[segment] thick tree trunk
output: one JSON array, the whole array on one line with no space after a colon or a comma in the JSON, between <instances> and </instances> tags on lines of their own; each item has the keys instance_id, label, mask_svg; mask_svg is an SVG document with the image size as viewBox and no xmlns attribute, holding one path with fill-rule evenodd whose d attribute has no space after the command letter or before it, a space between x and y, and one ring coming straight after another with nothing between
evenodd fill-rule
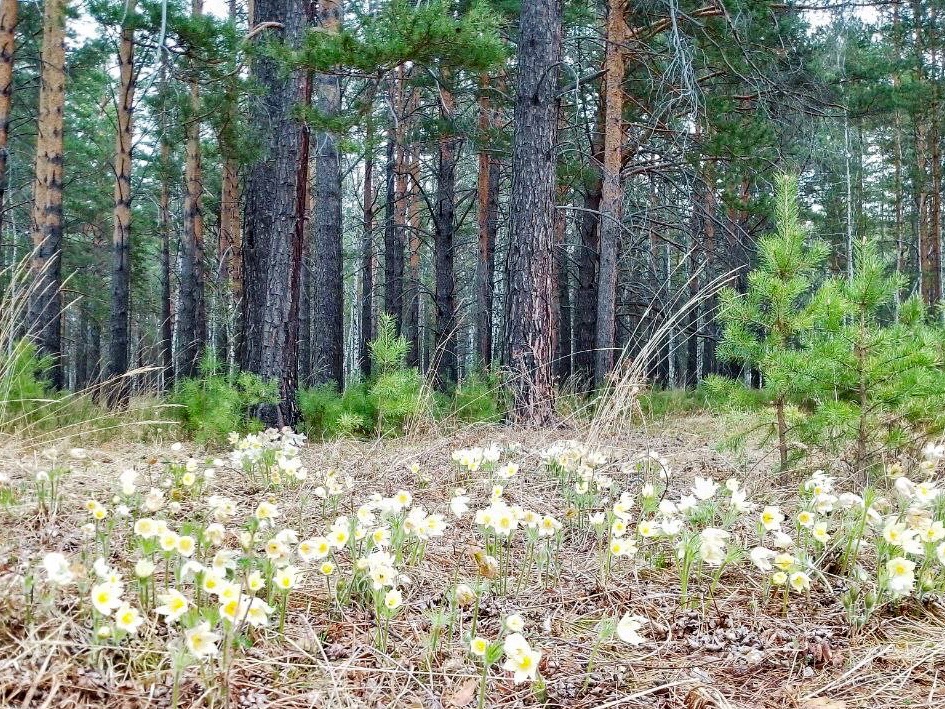
<instances>
[{"instance_id":1,"label":"thick tree trunk","mask_svg":"<svg viewBox=\"0 0 945 709\"><path fill-rule=\"evenodd\" d=\"M200 146L200 101L199 86L195 77L190 80L190 114L185 124L186 151L184 213L178 323L178 374L183 377L194 377L207 337L205 295L202 188L202 168ZM192 16L199 17L202 13L203 0L192 0Z\"/></svg>"},{"instance_id":2,"label":"thick tree trunk","mask_svg":"<svg viewBox=\"0 0 945 709\"><path fill-rule=\"evenodd\" d=\"M7 170L8 142L12 100L15 39L14 31L17 23L18 9L18 0L0 0L0 236L2 236L2 227L4 212L4 201L8 179Z\"/></svg>"},{"instance_id":3,"label":"thick tree trunk","mask_svg":"<svg viewBox=\"0 0 945 709\"><path fill-rule=\"evenodd\" d=\"M243 328L241 363L243 369L279 383L281 401L277 406L262 405L257 413L266 424L280 426L293 424L297 417L296 388L299 284L302 232L299 216L299 171L308 158L303 151L303 129L293 115L295 107L304 96L300 72L286 73L278 61L262 54L252 64L254 79L264 90L252 109L252 123L260 137L266 153L250 169L247 182L243 257L244 269ZM306 22L305 5L301 0L254 0L252 26L265 22L281 23L272 32L289 46L297 46Z\"/></svg>"},{"instance_id":4,"label":"thick tree trunk","mask_svg":"<svg viewBox=\"0 0 945 709\"><path fill-rule=\"evenodd\" d=\"M28 310L27 331L35 338L41 353L53 357L54 363L50 375L53 386L61 388L63 384L61 333L61 254L63 227L63 124L65 97L65 28L67 0L46 0L44 7L39 104L32 227L33 255L32 263L33 279Z\"/></svg>"},{"instance_id":5,"label":"thick tree trunk","mask_svg":"<svg viewBox=\"0 0 945 709\"><path fill-rule=\"evenodd\" d=\"M513 397L511 416L512 420L540 424L550 421L554 410L554 390L550 363L553 355L553 321L551 306L553 297L554 201L556 177L557 75L561 49L561 0L536 0L523 6L520 22L519 57L515 96L511 204L511 231L508 261L505 356L512 375L510 383Z\"/></svg>"},{"instance_id":6,"label":"thick tree trunk","mask_svg":"<svg viewBox=\"0 0 945 709\"><path fill-rule=\"evenodd\" d=\"M493 339L493 303L496 237L498 228L498 206L500 173L498 160L483 146L479 153L479 167L477 189L478 207L477 212L478 238L478 254L476 278L476 352L480 365L487 369L492 363ZM480 142L486 141L492 125L491 107L488 92L488 77L483 75L480 86L479 117Z\"/></svg>"},{"instance_id":7,"label":"thick tree trunk","mask_svg":"<svg viewBox=\"0 0 945 709\"><path fill-rule=\"evenodd\" d=\"M313 335L313 376L316 383L333 381L342 389L344 372L342 210L341 177L337 136L326 131L315 136L317 154L314 184L314 236L313 315L316 325ZM338 76L333 74L319 74L317 78L317 107L324 117L335 117L340 110L340 84ZM337 33L340 27L341 5L337 0L324 0L318 3L318 21L322 29L329 33Z\"/></svg>"},{"instance_id":8,"label":"thick tree trunk","mask_svg":"<svg viewBox=\"0 0 945 709\"><path fill-rule=\"evenodd\" d=\"M599 168L603 159L604 105L602 101L592 142L592 153L591 166L594 171L591 181L586 188L579 223L579 239L575 258L577 269L574 321L575 347L573 358L574 375L581 380L581 385L590 385L595 369L595 354L598 289L597 269L600 246L599 235L599 213L602 197L602 173Z\"/></svg>"},{"instance_id":9,"label":"thick tree trunk","mask_svg":"<svg viewBox=\"0 0 945 709\"><path fill-rule=\"evenodd\" d=\"M623 212L623 187L621 177L623 134L622 118L623 104L622 85L625 67L623 46L626 27L620 0L608 0L607 43L605 63L605 98L604 141L599 233L599 273L597 299L595 350L595 384L601 387L612 372L615 361L615 339L618 247L620 238Z\"/></svg>"},{"instance_id":10,"label":"thick tree trunk","mask_svg":"<svg viewBox=\"0 0 945 709\"><path fill-rule=\"evenodd\" d=\"M361 253L361 321L359 351L360 370L363 376L368 377L371 371L370 344L373 334L374 264L373 229L374 205L373 172L373 121L368 114L366 129L366 146L363 195L363 215Z\"/></svg>"},{"instance_id":11,"label":"thick tree trunk","mask_svg":"<svg viewBox=\"0 0 945 709\"><path fill-rule=\"evenodd\" d=\"M114 167L115 179L113 220L111 302L109 356L109 377L121 377L129 368L130 290L131 283L130 262L131 222L132 215L131 206L132 197L131 188L134 96L135 86L134 55L134 31L131 18L122 29L118 58L119 81ZM123 403L127 400L130 392L129 383L125 377L115 382L114 395L116 401ZM126 8L126 13L130 16L135 12L135 4L132 0Z\"/></svg>"},{"instance_id":12,"label":"thick tree trunk","mask_svg":"<svg viewBox=\"0 0 945 709\"><path fill-rule=\"evenodd\" d=\"M436 382L441 387L457 380L457 352L454 256L456 162L460 141L450 125L447 129L447 134L440 137L438 149L436 202L433 216L434 226L435 304L436 309L434 350ZM442 125L449 126L455 109L455 100L448 85L451 80L450 72L444 68L442 72L442 84L440 88L440 120Z\"/></svg>"}]
</instances>

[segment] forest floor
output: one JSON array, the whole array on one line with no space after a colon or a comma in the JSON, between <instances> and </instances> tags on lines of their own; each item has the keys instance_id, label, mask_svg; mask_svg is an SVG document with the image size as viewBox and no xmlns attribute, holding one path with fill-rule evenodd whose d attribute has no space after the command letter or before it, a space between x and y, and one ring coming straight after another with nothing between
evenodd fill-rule
<instances>
[{"instance_id":1,"label":"forest floor","mask_svg":"<svg viewBox=\"0 0 945 709\"><path fill-rule=\"evenodd\" d=\"M784 605L780 594L767 593L743 567L726 571L711 596L699 585L698 602L686 610L679 607L679 575L670 568L624 566L602 584L595 539L583 533L568 534L566 523L558 577L539 583L537 576L504 595L488 593L479 610L479 634L498 637L502 617L514 612L525 617L525 637L543 653L539 670L546 686L540 699L528 683L515 684L499 663L492 668L484 706L620 707L705 709L710 707L823 709L945 707L945 609L935 603L909 604L895 612L878 613L859 631L849 629L840 597L819 585ZM477 537L469 517L450 523L444 537L431 541L404 589L404 607L392 618L386 651L376 649L374 611L355 605L329 611L325 581L318 573L307 574L290 596L284 636L268 629L235 655L225 672L216 664L184 671L179 706L287 707L476 707L480 670L461 639L471 621L469 609L460 614L431 653L431 610L446 605L444 594L458 582L475 578ZM40 454L7 442L0 470L21 493L0 505L0 707L165 707L171 704L172 671L158 632L120 648L106 649L90 640L90 615L77 612L78 601L67 593L49 599L38 590L23 595L23 580L46 551L83 555L86 499L110 500L120 471L133 467L154 483L162 473L159 461L206 453L186 444L183 453L172 452L170 440L147 443L113 442L91 450L63 482L59 514L43 518L25 486L43 464ZM581 435L569 429L534 431L479 426L453 433L373 442L341 441L307 445L301 455L312 473L332 467L352 475L355 485L338 510L351 515L373 491L388 496L405 487L427 511L445 511L457 485L469 487L471 511L488 502L489 489L474 486L450 458L454 449L498 443L511 449L523 472L505 487L508 503L567 519L557 482L540 471L540 454L552 443ZM702 415L673 418L654 426L626 431L600 442L613 458L655 451L669 460L671 487L685 486L696 474L722 482L735 475L752 495L775 501L797 494L797 484L777 488L768 457L751 448L737 456L718 452L713 443L724 435L720 421ZM324 532L332 522L311 494L315 479L298 486L263 489L238 470L221 465L206 494L226 494L250 511L264 498L278 504L281 525L296 529L301 537ZM598 622L629 613L647 618L641 646L599 640ZM120 567L129 544L114 543L112 563Z\"/></svg>"}]
</instances>

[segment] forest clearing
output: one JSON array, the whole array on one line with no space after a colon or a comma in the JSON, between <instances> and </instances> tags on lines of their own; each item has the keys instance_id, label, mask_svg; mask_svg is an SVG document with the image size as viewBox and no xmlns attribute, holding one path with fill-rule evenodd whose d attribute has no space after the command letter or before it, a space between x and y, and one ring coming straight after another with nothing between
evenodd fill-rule
<instances>
[{"instance_id":1,"label":"forest clearing","mask_svg":"<svg viewBox=\"0 0 945 709\"><path fill-rule=\"evenodd\" d=\"M945 316L942 254L945 70L942 0L596 0L0 0L0 707L294 708L299 707L818 709L945 708Z\"/></svg>"}]
</instances>

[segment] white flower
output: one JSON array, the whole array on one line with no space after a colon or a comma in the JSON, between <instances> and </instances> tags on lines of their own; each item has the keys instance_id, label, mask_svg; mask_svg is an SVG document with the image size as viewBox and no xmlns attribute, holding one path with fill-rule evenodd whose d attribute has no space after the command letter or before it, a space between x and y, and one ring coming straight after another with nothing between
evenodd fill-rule
<instances>
[{"instance_id":1,"label":"white flower","mask_svg":"<svg viewBox=\"0 0 945 709\"><path fill-rule=\"evenodd\" d=\"M898 596L908 595L914 589L915 581L914 571L916 566L915 562L901 557L896 557L886 562L887 586L891 594Z\"/></svg>"},{"instance_id":2,"label":"white flower","mask_svg":"<svg viewBox=\"0 0 945 709\"><path fill-rule=\"evenodd\" d=\"M137 561L134 567L135 576L142 579L150 577L153 573L155 569L155 564L148 559L142 558Z\"/></svg>"},{"instance_id":3,"label":"white flower","mask_svg":"<svg viewBox=\"0 0 945 709\"><path fill-rule=\"evenodd\" d=\"M789 583L793 590L799 593L809 591L811 585L811 581L807 574L801 571L797 571L789 575Z\"/></svg>"},{"instance_id":4,"label":"white flower","mask_svg":"<svg viewBox=\"0 0 945 709\"><path fill-rule=\"evenodd\" d=\"M220 652L216 644L220 639L221 636L217 633L211 632L209 623L205 621L195 627L185 631L186 644L190 653L198 660L215 656Z\"/></svg>"},{"instance_id":5,"label":"white flower","mask_svg":"<svg viewBox=\"0 0 945 709\"><path fill-rule=\"evenodd\" d=\"M384 606L390 611L395 610L401 606L403 602L403 597L400 591L395 588L391 588L386 593L384 597Z\"/></svg>"},{"instance_id":6,"label":"white flower","mask_svg":"<svg viewBox=\"0 0 945 709\"><path fill-rule=\"evenodd\" d=\"M451 499L449 504L450 510L456 519L461 519L468 511L470 498L464 494L460 494L458 493Z\"/></svg>"},{"instance_id":7,"label":"white flower","mask_svg":"<svg viewBox=\"0 0 945 709\"><path fill-rule=\"evenodd\" d=\"M115 624L117 628L129 634L133 635L137 633L139 628L143 624L144 619L136 608L132 607L127 603L122 603L117 609L115 613Z\"/></svg>"},{"instance_id":8,"label":"white flower","mask_svg":"<svg viewBox=\"0 0 945 709\"><path fill-rule=\"evenodd\" d=\"M121 595L122 593L122 587L118 584L110 582L103 582L92 587L90 594L92 603L97 612L105 616L110 616L113 611L122 605Z\"/></svg>"},{"instance_id":9,"label":"white flower","mask_svg":"<svg viewBox=\"0 0 945 709\"><path fill-rule=\"evenodd\" d=\"M70 564L63 554L56 552L52 552L46 554L43 558L41 564L50 582L59 585L65 585L70 583L74 580L74 575L70 568Z\"/></svg>"},{"instance_id":10,"label":"white flower","mask_svg":"<svg viewBox=\"0 0 945 709\"><path fill-rule=\"evenodd\" d=\"M513 672L513 682L517 684L527 681L534 681L536 677L538 667L541 657L541 652L532 650L526 643L523 647L516 647L513 655L506 650L507 658L503 665L504 670Z\"/></svg>"},{"instance_id":11,"label":"white flower","mask_svg":"<svg viewBox=\"0 0 945 709\"><path fill-rule=\"evenodd\" d=\"M279 570L275 575L273 579L274 586L281 591L289 591L296 585L298 570L295 566L290 565Z\"/></svg>"},{"instance_id":12,"label":"white flower","mask_svg":"<svg viewBox=\"0 0 945 709\"><path fill-rule=\"evenodd\" d=\"M749 554L750 561L760 570L766 572L772 570L772 561L776 555L775 551L760 546L752 549Z\"/></svg>"},{"instance_id":13,"label":"white flower","mask_svg":"<svg viewBox=\"0 0 945 709\"><path fill-rule=\"evenodd\" d=\"M639 616L632 616L628 613L625 613L618 623L616 629L617 635L621 641L634 646L643 644L646 640L637 632L648 622L646 618Z\"/></svg>"},{"instance_id":14,"label":"white flower","mask_svg":"<svg viewBox=\"0 0 945 709\"><path fill-rule=\"evenodd\" d=\"M754 503L747 500L747 492L743 489L738 489L732 492L730 500L730 505L738 514L745 514L752 511L755 507Z\"/></svg>"},{"instance_id":15,"label":"white flower","mask_svg":"<svg viewBox=\"0 0 945 709\"><path fill-rule=\"evenodd\" d=\"M506 628L514 633L519 633L524 629L525 621L523 617L520 614L514 613L507 616L504 620L504 625Z\"/></svg>"},{"instance_id":16,"label":"white flower","mask_svg":"<svg viewBox=\"0 0 945 709\"><path fill-rule=\"evenodd\" d=\"M779 529L784 517L777 506L767 506L762 511L760 517L760 521L764 529L770 531Z\"/></svg>"},{"instance_id":17,"label":"white flower","mask_svg":"<svg viewBox=\"0 0 945 709\"><path fill-rule=\"evenodd\" d=\"M158 600L161 604L154 611L159 615L163 615L167 624L170 624L176 621L187 612L190 604L186 597L175 588L171 588L167 593L158 595Z\"/></svg>"},{"instance_id":18,"label":"white flower","mask_svg":"<svg viewBox=\"0 0 945 709\"><path fill-rule=\"evenodd\" d=\"M126 469L120 474L119 478L122 494L126 496L130 496L134 494L136 490L136 481L139 473L132 469Z\"/></svg>"},{"instance_id":19,"label":"white flower","mask_svg":"<svg viewBox=\"0 0 945 709\"><path fill-rule=\"evenodd\" d=\"M717 483L710 478L703 478L696 475L692 489L695 497L703 501L711 499L716 493L719 487Z\"/></svg>"}]
</instances>

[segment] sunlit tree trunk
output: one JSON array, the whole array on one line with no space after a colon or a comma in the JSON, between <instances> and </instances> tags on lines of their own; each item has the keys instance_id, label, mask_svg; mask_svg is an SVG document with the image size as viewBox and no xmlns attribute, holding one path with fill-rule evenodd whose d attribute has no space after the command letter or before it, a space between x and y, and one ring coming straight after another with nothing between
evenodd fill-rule
<instances>
[{"instance_id":1,"label":"sunlit tree trunk","mask_svg":"<svg viewBox=\"0 0 945 709\"><path fill-rule=\"evenodd\" d=\"M624 46L625 26L621 0L608 0L607 43L605 63L605 98L604 141L599 233L599 261L595 348L595 384L602 386L613 369L615 360L615 341L618 245L621 231L623 208L623 186L621 178L623 135L623 100L622 85L625 69Z\"/></svg>"},{"instance_id":2,"label":"sunlit tree trunk","mask_svg":"<svg viewBox=\"0 0 945 709\"><path fill-rule=\"evenodd\" d=\"M44 5L40 84L32 222L32 238L34 250L32 262L33 280L28 311L27 331L35 337L40 352L55 358L50 377L54 386L61 387L63 383L61 332L61 254L63 227L63 126L65 95L65 42L66 0L46 0Z\"/></svg>"},{"instance_id":3,"label":"sunlit tree trunk","mask_svg":"<svg viewBox=\"0 0 945 709\"><path fill-rule=\"evenodd\" d=\"M555 188L556 183L557 75L561 49L561 0L536 0L523 5L520 21L519 57L515 96L511 204L511 229L508 260L505 348L505 356L511 375L510 384L513 400L510 416L515 421L542 424L550 420L554 411L554 393L551 364L554 337L552 312Z\"/></svg>"},{"instance_id":4,"label":"sunlit tree trunk","mask_svg":"<svg viewBox=\"0 0 945 709\"><path fill-rule=\"evenodd\" d=\"M126 24L122 29L118 57L119 86L117 96L116 125L116 138L114 164L115 179L113 220L111 305L109 356L109 377L119 377L129 370L130 288L131 284L130 259L132 193L131 188L133 132L133 118L135 83L134 52L134 30L131 17L136 9L133 0L126 7ZM128 397L130 390L126 378L116 382L115 398L123 403Z\"/></svg>"},{"instance_id":5,"label":"sunlit tree trunk","mask_svg":"<svg viewBox=\"0 0 945 709\"><path fill-rule=\"evenodd\" d=\"M493 337L493 285L495 266L495 246L498 227L498 199L500 171L498 162L489 150L484 147L479 151L478 162L477 200L478 252L476 279L476 353L480 364L487 369L492 363ZM485 142L492 127L492 109L489 97L489 78L484 74L480 82L479 121L480 141Z\"/></svg>"}]
</instances>

